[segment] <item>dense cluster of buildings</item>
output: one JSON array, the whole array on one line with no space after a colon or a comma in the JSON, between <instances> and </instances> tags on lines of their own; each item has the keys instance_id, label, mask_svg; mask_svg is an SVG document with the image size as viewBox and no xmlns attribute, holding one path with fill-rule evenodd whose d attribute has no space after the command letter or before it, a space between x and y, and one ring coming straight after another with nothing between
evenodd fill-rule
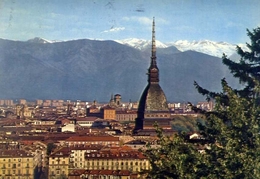
<instances>
[{"instance_id":1,"label":"dense cluster of buildings","mask_svg":"<svg viewBox=\"0 0 260 179\"><path fill-rule=\"evenodd\" d=\"M195 115L186 104L174 103L168 103L165 95L159 84L159 70L156 63L155 24L153 20L152 43L152 53L150 66L148 70L148 83L141 97L139 102L134 102L122 103L120 94L112 95L108 103L74 101L54 100L46 100L26 101L24 98L18 101L8 100L0 100L0 178L5 179L55 179L59 178L78 179L82 179L86 178L91 179L97 178L108 179L122 179L145 178L145 171L152 169L151 168L149 161L139 149L145 150L145 143L150 142L156 147L157 144L155 131L153 126L155 122L169 134L177 132L172 129L172 121L175 115ZM209 102L200 102L197 106L209 111L213 108L213 104Z\"/></svg>"}]
</instances>

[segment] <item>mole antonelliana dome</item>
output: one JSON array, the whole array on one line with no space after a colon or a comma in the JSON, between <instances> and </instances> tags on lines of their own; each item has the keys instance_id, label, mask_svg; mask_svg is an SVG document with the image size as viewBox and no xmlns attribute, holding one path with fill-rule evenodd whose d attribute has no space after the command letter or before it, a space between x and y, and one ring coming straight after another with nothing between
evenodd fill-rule
<instances>
[{"instance_id":1,"label":"mole antonelliana dome","mask_svg":"<svg viewBox=\"0 0 260 179\"><path fill-rule=\"evenodd\" d=\"M136 124L136 129L138 129L142 128L142 123L141 125L145 113L164 112L170 111L169 110L167 103L166 97L162 89L159 84L159 70L156 63L156 54L155 33L155 22L153 19L152 36L152 50L151 61L150 66L148 70L148 84L143 92L139 102L138 113Z\"/></svg>"}]
</instances>

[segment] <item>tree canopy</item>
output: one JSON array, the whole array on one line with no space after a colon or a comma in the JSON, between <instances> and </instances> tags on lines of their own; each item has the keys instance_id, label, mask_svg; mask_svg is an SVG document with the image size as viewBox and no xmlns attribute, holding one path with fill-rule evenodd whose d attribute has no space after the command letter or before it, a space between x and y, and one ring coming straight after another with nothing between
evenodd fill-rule
<instances>
[{"instance_id":1,"label":"tree canopy","mask_svg":"<svg viewBox=\"0 0 260 179\"><path fill-rule=\"evenodd\" d=\"M163 178L190 179L202 178L249 179L260 178L260 160L259 156L260 152L260 115L259 95L260 85L260 28L257 28L252 31L247 30L251 43L246 45L250 51L245 51L237 46L237 51L241 58L239 62L235 62L227 58L227 56L223 54L223 63L228 66L232 74L245 84L243 89L232 89L224 78L221 82L222 88L222 92L212 92L205 89L195 82L195 86L199 93L206 96L208 100L212 100L216 103L213 111L204 111L199 109L194 106L191 106L193 110L204 115L206 122L205 124L198 123L199 132L203 143L193 143L186 138L184 134L179 134L172 137L165 136L162 130L157 127L158 137L161 145L155 149L148 144L144 153L150 161L152 169L148 174L151 178Z\"/></svg>"}]
</instances>

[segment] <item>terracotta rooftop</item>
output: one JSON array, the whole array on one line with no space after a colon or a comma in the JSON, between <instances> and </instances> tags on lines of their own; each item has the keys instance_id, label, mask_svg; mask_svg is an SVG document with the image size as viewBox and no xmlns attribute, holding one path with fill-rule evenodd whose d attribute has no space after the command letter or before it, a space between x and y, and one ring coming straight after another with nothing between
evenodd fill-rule
<instances>
[{"instance_id":1,"label":"terracotta rooftop","mask_svg":"<svg viewBox=\"0 0 260 179\"><path fill-rule=\"evenodd\" d=\"M1 150L0 153L0 158L13 158L17 157L21 158L26 157L33 157L32 155L28 153L24 150L21 150L17 149L15 150Z\"/></svg>"},{"instance_id":2,"label":"terracotta rooftop","mask_svg":"<svg viewBox=\"0 0 260 179\"><path fill-rule=\"evenodd\" d=\"M108 105L105 106L101 108L104 109L109 109L114 110L116 109Z\"/></svg>"},{"instance_id":3,"label":"terracotta rooftop","mask_svg":"<svg viewBox=\"0 0 260 179\"><path fill-rule=\"evenodd\" d=\"M65 140L68 141L74 141L72 142L79 141L119 141L119 137L107 136L73 136Z\"/></svg>"},{"instance_id":4,"label":"terracotta rooftop","mask_svg":"<svg viewBox=\"0 0 260 179\"><path fill-rule=\"evenodd\" d=\"M73 145L75 146L70 146L69 149L72 150L100 150L105 146L101 145Z\"/></svg>"},{"instance_id":5,"label":"terracotta rooftop","mask_svg":"<svg viewBox=\"0 0 260 179\"><path fill-rule=\"evenodd\" d=\"M61 148L57 150L52 153L51 153L50 157L69 157L71 152L71 151L68 147L65 147Z\"/></svg>"},{"instance_id":6,"label":"terracotta rooftop","mask_svg":"<svg viewBox=\"0 0 260 179\"><path fill-rule=\"evenodd\" d=\"M83 118L78 117L77 116L76 121L94 121L100 118L97 117L81 117Z\"/></svg>"}]
</instances>

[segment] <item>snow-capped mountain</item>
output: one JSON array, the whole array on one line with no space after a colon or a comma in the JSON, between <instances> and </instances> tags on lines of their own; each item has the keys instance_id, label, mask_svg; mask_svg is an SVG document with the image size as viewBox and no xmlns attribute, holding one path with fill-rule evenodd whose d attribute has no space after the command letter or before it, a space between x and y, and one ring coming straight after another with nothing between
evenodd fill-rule
<instances>
[{"instance_id":1,"label":"snow-capped mountain","mask_svg":"<svg viewBox=\"0 0 260 179\"><path fill-rule=\"evenodd\" d=\"M151 48L151 44L152 42L151 40L147 40L134 38L128 38L130 39L116 40L115 41L121 44L127 45L133 47L137 49L142 50L149 48ZM159 48L166 48L169 46L157 40L156 41L156 47Z\"/></svg>"},{"instance_id":2,"label":"snow-capped mountain","mask_svg":"<svg viewBox=\"0 0 260 179\"><path fill-rule=\"evenodd\" d=\"M34 37L36 38L30 39L26 42L37 43L50 43L61 42L59 41L53 40L49 40L42 38L38 37Z\"/></svg>"},{"instance_id":3,"label":"snow-capped mountain","mask_svg":"<svg viewBox=\"0 0 260 179\"><path fill-rule=\"evenodd\" d=\"M228 43L226 42L216 42L208 40L192 41L182 40L174 41L176 42L163 43L157 40L156 41L156 47L159 48L167 48L171 46L175 47L182 52L190 50L199 52L213 56L220 57L220 58L225 54L229 57L236 53L236 47L237 45ZM136 49L143 50L151 48L151 44L152 42L151 40L147 40L134 38L127 38L129 39L118 40L114 40L118 43L136 48ZM62 42L60 41L52 40L48 40L43 38L37 37L34 38L27 41L29 42L36 43L49 43ZM249 50L248 49L245 44L238 44L238 46L242 47L242 49L247 50Z\"/></svg>"},{"instance_id":4,"label":"snow-capped mountain","mask_svg":"<svg viewBox=\"0 0 260 179\"><path fill-rule=\"evenodd\" d=\"M191 50L203 53L214 56L218 57L222 57L224 53L225 54L228 56L230 56L235 53L236 53L236 46L238 45L228 43L226 42L216 42L208 40L192 41L183 40L179 40L177 41L172 43L168 43L169 46L173 45L181 51L184 51ZM237 44L243 49L248 50L246 46L242 44Z\"/></svg>"},{"instance_id":5,"label":"snow-capped mountain","mask_svg":"<svg viewBox=\"0 0 260 179\"><path fill-rule=\"evenodd\" d=\"M207 54L212 56L221 57L222 57L224 53L228 56L230 56L236 53L236 45L225 42L216 42L208 40L195 41L179 40L175 42L165 43L159 42L161 41L156 40L156 47L159 48L166 48L171 46L175 46L178 50L183 51L191 50ZM131 46L137 49L141 50L152 47L151 46L151 40L147 40L132 38L128 39L120 40L116 40L116 42L130 46ZM241 47L246 50L248 50L246 46L242 44L237 44Z\"/></svg>"}]
</instances>

